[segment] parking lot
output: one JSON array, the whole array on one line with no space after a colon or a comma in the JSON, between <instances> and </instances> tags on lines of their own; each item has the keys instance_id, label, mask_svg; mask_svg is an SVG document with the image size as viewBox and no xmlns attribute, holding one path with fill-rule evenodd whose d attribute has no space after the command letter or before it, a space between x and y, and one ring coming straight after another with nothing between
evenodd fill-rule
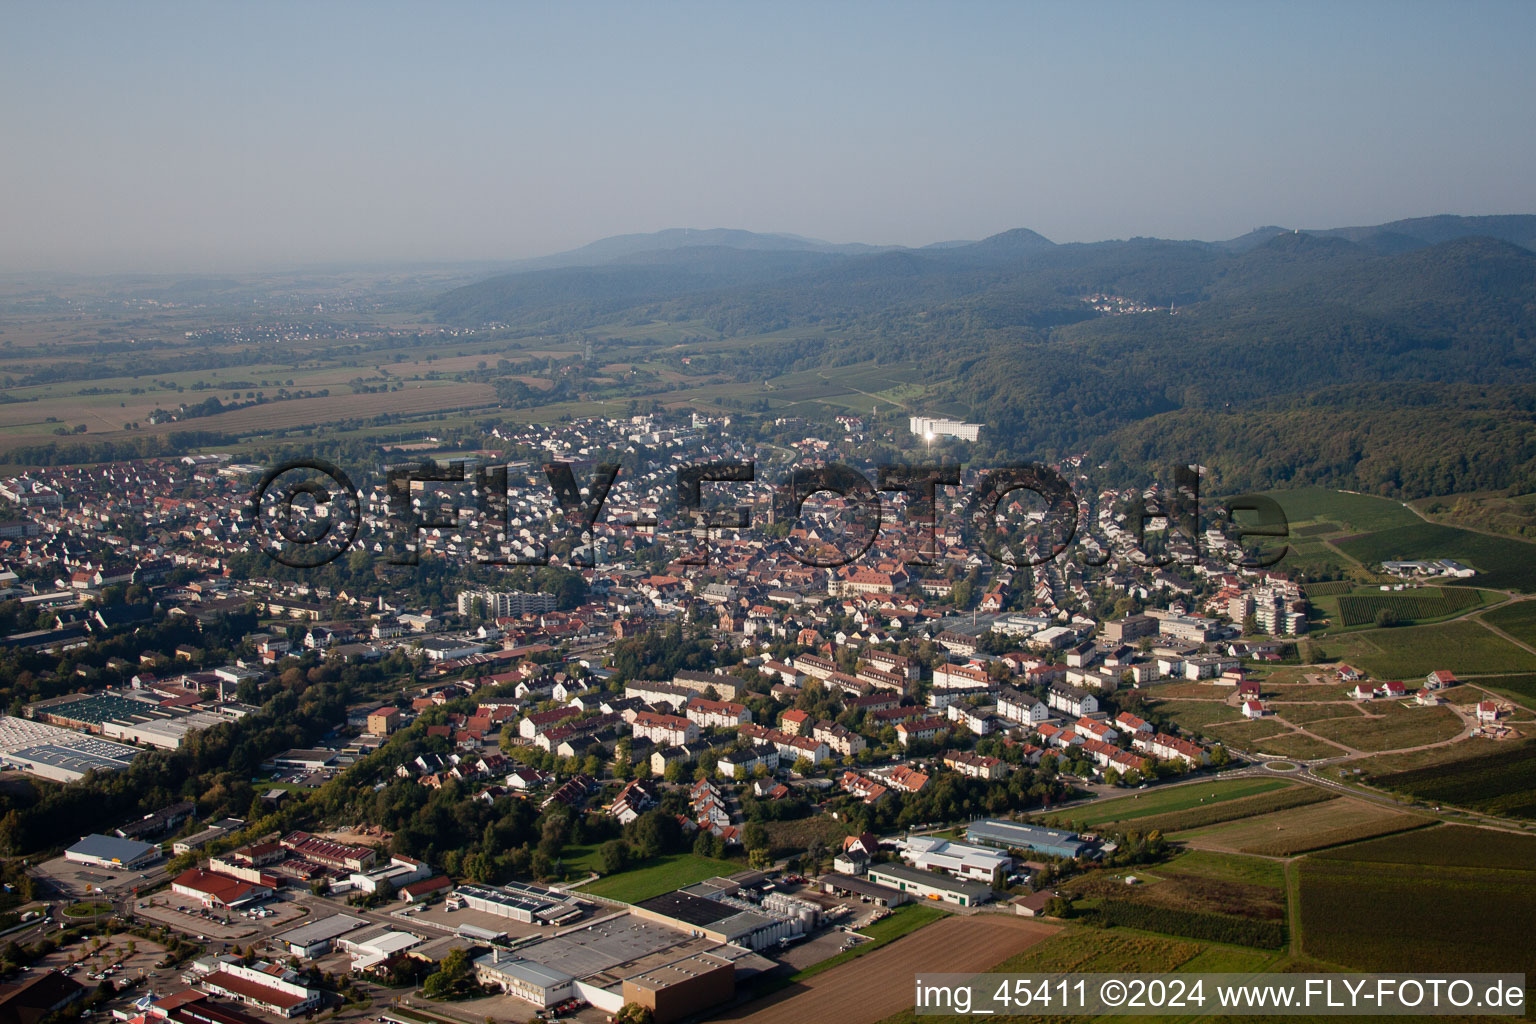
<instances>
[{"instance_id":1,"label":"parking lot","mask_svg":"<svg viewBox=\"0 0 1536 1024\"><path fill-rule=\"evenodd\" d=\"M119 934L103 940L99 947L94 939L76 943L49 953L33 965L34 970L61 970L77 982L90 988L99 980L109 980L118 986L155 975L158 963L165 955L165 948L158 943L133 935Z\"/></svg>"},{"instance_id":2,"label":"parking lot","mask_svg":"<svg viewBox=\"0 0 1536 1024\"><path fill-rule=\"evenodd\" d=\"M308 912L296 903L271 899L258 910L268 911L263 915L247 915L245 910L205 909L199 899L174 893L167 890L135 902L135 911L139 916L161 923L188 935L204 935L214 939L229 941L267 934L290 927Z\"/></svg>"},{"instance_id":3,"label":"parking lot","mask_svg":"<svg viewBox=\"0 0 1536 1024\"><path fill-rule=\"evenodd\" d=\"M110 869L73 862L63 857L58 857L38 865L34 873L64 894L75 897L81 897L97 893L120 897L129 893L135 885L150 884L150 880L159 877L163 868L163 863L132 871Z\"/></svg>"}]
</instances>

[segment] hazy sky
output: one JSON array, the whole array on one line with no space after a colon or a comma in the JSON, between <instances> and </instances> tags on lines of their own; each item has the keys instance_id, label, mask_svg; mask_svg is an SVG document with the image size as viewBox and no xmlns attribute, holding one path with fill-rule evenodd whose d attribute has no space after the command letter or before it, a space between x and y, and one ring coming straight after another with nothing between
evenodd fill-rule
<instances>
[{"instance_id":1,"label":"hazy sky","mask_svg":"<svg viewBox=\"0 0 1536 1024\"><path fill-rule=\"evenodd\" d=\"M1436 213L1536 213L1536 3L800 4L659 4L7 3L0 48L0 269L215 270L335 260L454 260L516 258L569 248L606 235L671 227L736 227L850 241L917 245L1029 226L1060 242L1141 235L1222 239L1261 225L1328 227Z\"/></svg>"}]
</instances>

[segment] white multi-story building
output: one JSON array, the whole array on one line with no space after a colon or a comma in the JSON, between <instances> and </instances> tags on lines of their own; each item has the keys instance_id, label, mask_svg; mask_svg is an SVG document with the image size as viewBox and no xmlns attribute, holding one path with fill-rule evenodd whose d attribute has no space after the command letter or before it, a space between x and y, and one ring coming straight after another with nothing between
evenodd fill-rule
<instances>
[{"instance_id":1,"label":"white multi-story building","mask_svg":"<svg viewBox=\"0 0 1536 1024\"><path fill-rule=\"evenodd\" d=\"M483 615L488 618L502 618L519 616L525 614L538 614L555 610L556 600L553 594L535 592L476 590L461 591L456 598L459 615L471 615L474 610L474 603L477 599L483 602Z\"/></svg>"},{"instance_id":2,"label":"white multi-story building","mask_svg":"<svg viewBox=\"0 0 1536 1024\"><path fill-rule=\"evenodd\" d=\"M1047 720L1050 716L1050 708L1032 695L1010 688L1004 688L999 691L997 702L997 714L1001 717L1018 724L1037 725Z\"/></svg>"},{"instance_id":3,"label":"white multi-story building","mask_svg":"<svg viewBox=\"0 0 1536 1024\"><path fill-rule=\"evenodd\" d=\"M636 713L632 726L633 735L649 739L661 746L674 746L697 741L699 734L699 727L695 722L685 717L641 711Z\"/></svg>"},{"instance_id":4,"label":"white multi-story building","mask_svg":"<svg viewBox=\"0 0 1536 1024\"><path fill-rule=\"evenodd\" d=\"M1095 713L1098 709L1097 699L1091 694L1074 686L1062 683L1054 683L1047 690L1047 700L1050 707L1076 718Z\"/></svg>"},{"instance_id":5,"label":"white multi-story building","mask_svg":"<svg viewBox=\"0 0 1536 1024\"><path fill-rule=\"evenodd\" d=\"M967 423L949 419L918 416L909 417L909 426L911 433L920 437L954 437L971 442L978 441L981 424Z\"/></svg>"},{"instance_id":6,"label":"white multi-story building","mask_svg":"<svg viewBox=\"0 0 1536 1024\"><path fill-rule=\"evenodd\" d=\"M957 878L996 884L1012 869L1012 859L1007 852L925 836L912 836L902 841L902 856L909 864L921 870L945 873Z\"/></svg>"}]
</instances>

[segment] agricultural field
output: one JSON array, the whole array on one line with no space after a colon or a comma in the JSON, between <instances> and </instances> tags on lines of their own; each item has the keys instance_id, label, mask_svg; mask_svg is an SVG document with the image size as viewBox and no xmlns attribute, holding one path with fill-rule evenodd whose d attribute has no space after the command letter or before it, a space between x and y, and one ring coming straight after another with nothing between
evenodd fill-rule
<instances>
[{"instance_id":1,"label":"agricultural field","mask_svg":"<svg viewBox=\"0 0 1536 1024\"><path fill-rule=\"evenodd\" d=\"M1336 682L1317 684L1298 683L1293 685L1272 686L1261 682L1262 695L1264 699L1276 703L1323 701L1338 701L1344 699L1349 688L1348 684Z\"/></svg>"},{"instance_id":2,"label":"agricultural field","mask_svg":"<svg viewBox=\"0 0 1536 1024\"><path fill-rule=\"evenodd\" d=\"M1061 887L1078 898L1078 910L1092 914L1105 925L1123 925L1187 938L1277 948L1284 944L1287 905L1283 872L1279 864L1252 858L1192 851L1165 863L1125 873L1102 871L1079 876Z\"/></svg>"},{"instance_id":3,"label":"agricultural field","mask_svg":"<svg viewBox=\"0 0 1536 1024\"><path fill-rule=\"evenodd\" d=\"M1368 781L1375 786L1407 794L1427 802L1449 804L1506 816L1536 818L1536 741L1519 744L1504 743L1495 751L1453 762L1368 776Z\"/></svg>"},{"instance_id":4,"label":"agricultural field","mask_svg":"<svg viewBox=\"0 0 1536 1024\"><path fill-rule=\"evenodd\" d=\"M1379 754L1350 761L1348 767L1363 769L1366 775L1381 775L1462 761L1490 754L1506 752L1511 748L1508 743L1483 738L1473 737L1453 744L1410 751Z\"/></svg>"},{"instance_id":5,"label":"agricultural field","mask_svg":"<svg viewBox=\"0 0 1536 1024\"><path fill-rule=\"evenodd\" d=\"M1336 596L1349 593L1355 589L1355 584L1350 581L1322 581L1308 584L1304 587L1305 595L1310 599L1328 596Z\"/></svg>"},{"instance_id":6,"label":"agricultural field","mask_svg":"<svg viewBox=\"0 0 1536 1024\"><path fill-rule=\"evenodd\" d=\"M728 875L743 869L742 863L701 857L688 853L658 857L617 874L608 876L581 887L580 891L629 903L637 902L717 875Z\"/></svg>"},{"instance_id":7,"label":"agricultural field","mask_svg":"<svg viewBox=\"0 0 1536 1024\"><path fill-rule=\"evenodd\" d=\"M897 908L888 916L858 930L860 934L867 936L871 941L837 953L796 973L791 980L797 983L846 962L869 954L884 945L913 932L946 916L947 911L929 903L910 903Z\"/></svg>"},{"instance_id":8,"label":"agricultural field","mask_svg":"<svg viewBox=\"0 0 1536 1024\"><path fill-rule=\"evenodd\" d=\"M1156 870L1171 869L1182 875L1227 882L1234 882L1275 889L1283 889L1285 885L1284 867L1275 861L1257 857L1190 850L1181 854Z\"/></svg>"},{"instance_id":9,"label":"agricultural field","mask_svg":"<svg viewBox=\"0 0 1536 1024\"><path fill-rule=\"evenodd\" d=\"M1536 645L1536 600L1510 604L1489 611L1481 615L1483 619L1527 644Z\"/></svg>"},{"instance_id":10,"label":"agricultural field","mask_svg":"<svg viewBox=\"0 0 1536 1024\"><path fill-rule=\"evenodd\" d=\"M1292 542L1287 544L1287 552L1278 564L1279 569L1305 576L1338 576L1361 572L1354 562L1328 544L1320 541Z\"/></svg>"},{"instance_id":11,"label":"agricultural field","mask_svg":"<svg viewBox=\"0 0 1536 1024\"><path fill-rule=\"evenodd\" d=\"M1000 973L1073 973L1135 971L1171 971L1192 960L1201 952L1202 946L1187 942L1110 933L1087 929L1073 929L1062 932L1054 938L997 964L989 970Z\"/></svg>"},{"instance_id":12,"label":"agricultural field","mask_svg":"<svg viewBox=\"0 0 1536 1024\"><path fill-rule=\"evenodd\" d=\"M1088 928L1070 928L987 969L995 973L1066 973L1139 971L1160 972L1179 970L1226 970L1221 966L1194 966L1205 957L1204 964L1237 963L1233 970L1253 969L1248 964L1266 962L1270 956L1237 949L1204 950L1199 944L1150 936L1125 934ZM885 1018L878 1024L974 1024L975 1016L918 1016L910 1008ZM1063 1024L1087 1019L1073 1016L1026 1016L1014 1015L997 1019L1024 1024ZM1227 958L1206 957L1207 953L1233 953ZM836 1019L820 1016L806 1019Z\"/></svg>"},{"instance_id":13,"label":"agricultural field","mask_svg":"<svg viewBox=\"0 0 1536 1024\"><path fill-rule=\"evenodd\" d=\"M1528 707L1536 706L1536 674L1523 674L1518 675L1482 677L1476 680L1478 686L1504 695Z\"/></svg>"},{"instance_id":14,"label":"agricultural field","mask_svg":"<svg viewBox=\"0 0 1536 1024\"><path fill-rule=\"evenodd\" d=\"M1466 588L1425 587L1401 592L1359 591L1329 599L1337 603L1339 624L1344 627L1351 627L1376 624L1379 617L1386 615L1395 623L1419 622L1445 618L1462 613L1483 603L1484 592Z\"/></svg>"},{"instance_id":15,"label":"agricultural field","mask_svg":"<svg viewBox=\"0 0 1536 1024\"><path fill-rule=\"evenodd\" d=\"M1269 856L1287 856L1415 828L1428 823L1430 819L1360 800L1342 797L1326 801L1177 833L1175 838L1209 849Z\"/></svg>"},{"instance_id":16,"label":"agricultural field","mask_svg":"<svg viewBox=\"0 0 1536 1024\"><path fill-rule=\"evenodd\" d=\"M1154 682L1145 693L1158 699L1172 699L1221 698L1230 692L1228 688L1216 686L1212 684L1183 681L1175 682Z\"/></svg>"},{"instance_id":17,"label":"agricultural field","mask_svg":"<svg viewBox=\"0 0 1536 1024\"><path fill-rule=\"evenodd\" d=\"M1292 490L1270 491L1268 495L1277 500L1292 526L1318 522L1335 523L1356 533L1362 533L1422 523L1419 517L1396 500L1317 487L1306 487Z\"/></svg>"},{"instance_id":18,"label":"agricultural field","mask_svg":"<svg viewBox=\"0 0 1536 1024\"><path fill-rule=\"evenodd\" d=\"M1530 921L1536 920L1536 839L1460 827L1441 827L1359 844L1302 859L1299 867L1303 951L1308 955L1353 969L1396 971L1506 971L1536 974L1536 946L1528 941Z\"/></svg>"},{"instance_id":19,"label":"agricultural field","mask_svg":"<svg viewBox=\"0 0 1536 1024\"><path fill-rule=\"evenodd\" d=\"M1387 864L1433 865L1440 868L1478 868L1507 869L1536 872L1536 837L1462 825L1442 825L1315 854L1311 859L1318 859Z\"/></svg>"},{"instance_id":20,"label":"agricultural field","mask_svg":"<svg viewBox=\"0 0 1536 1024\"><path fill-rule=\"evenodd\" d=\"M909 1014L913 999L911 980L920 971L971 973L988 970L1000 957L1014 957L1058 934L1058 926L1017 917L988 914L964 917L947 916L925 928L920 939L901 940L820 973L771 996L729 1011L729 1018L741 1024L805 1024L810 1021L836 1021L845 1024L872 1024L886 1018L900 1019Z\"/></svg>"},{"instance_id":21,"label":"agricultural field","mask_svg":"<svg viewBox=\"0 0 1536 1024\"><path fill-rule=\"evenodd\" d=\"M1437 522L1487 531L1510 534L1536 540L1536 494L1511 495L1483 492L1444 497L1420 499L1412 503L1418 510Z\"/></svg>"},{"instance_id":22,"label":"agricultural field","mask_svg":"<svg viewBox=\"0 0 1536 1024\"><path fill-rule=\"evenodd\" d=\"M197 403L210 396L203 392L161 393L121 408L116 400L107 405L77 397L59 398L56 403L73 410L62 413L61 422L65 427L84 422L89 431L71 436L76 441L124 440L147 435L160 435L189 430L208 431L256 437L280 430L352 420L368 420L383 413L410 416L438 413L447 410L490 406L496 402L495 392L488 384L430 381L383 393L353 393L337 387L330 396L274 400L221 413L173 422L150 424L147 417L157 407L173 409L182 402ZM52 440L55 423L27 420L5 430L5 444L37 443ZM22 405L0 405L0 411L9 411L12 416L42 416L49 404L41 402ZM125 422L140 422L138 429L123 430Z\"/></svg>"},{"instance_id":23,"label":"agricultural field","mask_svg":"<svg viewBox=\"0 0 1536 1024\"><path fill-rule=\"evenodd\" d=\"M1330 800L1335 798L1331 793L1316 787L1271 779L1282 784L1283 788L1226 801L1188 807L1134 820L1130 823L1143 832L1154 830L1169 834Z\"/></svg>"},{"instance_id":24,"label":"agricultural field","mask_svg":"<svg viewBox=\"0 0 1536 1024\"><path fill-rule=\"evenodd\" d=\"M1179 811L1289 788L1294 785L1279 779L1241 779L1185 784L1165 787L1062 811L1054 816L1071 819L1078 827L1088 829L1108 823L1129 821L1174 811Z\"/></svg>"},{"instance_id":25,"label":"agricultural field","mask_svg":"<svg viewBox=\"0 0 1536 1024\"><path fill-rule=\"evenodd\" d=\"M1370 567L1386 560L1453 559L1475 568L1479 573L1474 579L1480 586L1536 592L1536 545L1509 537L1488 535L1435 524L1420 522L1412 525L1400 526L1337 542L1340 550Z\"/></svg>"},{"instance_id":26,"label":"agricultural field","mask_svg":"<svg viewBox=\"0 0 1536 1024\"><path fill-rule=\"evenodd\" d=\"M1338 718L1312 722L1307 727L1310 732L1322 738L1356 750L1374 752L1402 749L1451 740L1467 730L1459 715L1448 707L1425 707L1397 700L1381 699L1362 706L1370 717Z\"/></svg>"},{"instance_id":27,"label":"agricultural field","mask_svg":"<svg viewBox=\"0 0 1536 1024\"><path fill-rule=\"evenodd\" d=\"M1438 624L1335 634L1307 641L1310 660L1317 663L1339 661L1354 665L1378 679L1418 679L1437 669L1447 669L1460 676L1536 672L1536 657L1491 632L1476 622L1464 619Z\"/></svg>"}]
</instances>

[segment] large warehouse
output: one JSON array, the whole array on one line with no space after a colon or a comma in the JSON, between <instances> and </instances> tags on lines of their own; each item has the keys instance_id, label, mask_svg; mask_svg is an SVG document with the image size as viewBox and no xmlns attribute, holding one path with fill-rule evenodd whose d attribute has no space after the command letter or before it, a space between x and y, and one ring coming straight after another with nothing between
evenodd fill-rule
<instances>
[{"instance_id":1,"label":"large warehouse","mask_svg":"<svg viewBox=\"0 0 1536 1024\"><path fill-rule=\"evenodd\" d=\"M274 941L289 948L291 955L309 959L325 954L334 948L337 938L363 927L366 923L363 919L343 914L335 914L306 924L276 936Z\"/></svg>"},{"instance_id":2,"label":"large warehouse","mask_svg":"<svg viewBox=\"0 0 1536 1024\"><path fill-rule=\"evenodd\" d=\"M90 834L64 851L66 859L72 862L112 869L135 869L151 863L160 857L160 848L153 844L98 834Z\"/></svg>"},{"instance_id":3,"label":"large warehouse","mask_svg":"<svg viewBox=\"0 0 1536 1024\"><path fill-rule=\"evenodd\" d=\"M972 908L991 899L993 895L992 887L984 883L955 879L943 874L920 870L898 862L870 866L868 876L871 881L920 898L952 903Z\"/></svg>"},{"instance_id":4,"label":"large warehouse","mask_svg":"<svg viewBox=\"0 0 1536 1024\"><path fill-rule=\"evenodd\" d=\"M694 1016L733 997L738 966L746 963L748 972L772 969L773 963L741 947L717 942L694 931L661 924L635 914L623 914L562 930L559 934L518 946L515 951L488 954L475 961L476 978L541 1009L573 995L608 1013L616 1013L629 1001L651 1008L658 1024Z\"/></svg>"},{"instance_id":5,"label":"large warehouse","mask_svg":"<svg viewBox=\"0 0 1536 1024\"><path fill-rule=\"evenodd\" d=\"M969 843L1005 849L1017 849L1066 858L1075 858L1095 855L1097 851L1095 845L1082 839L1075 833L1054 829L1025 825L1002 819L978 819L968 824L966 837Z\"/></svg>"},{"instance_id":6,"label":"large warehouse","mask_svg":"<svg viewBox=\"0 0 1536 1024\"><path fill-rule=\"evenodd\" d=\"M560 923L578 918L582 912L575 900L565 894L527 883L509 882L499 888L465 883L456 887L453 894L471 909L527 924Z\"/></svg>"},{"instance_id":7,"label":"large warehouse","mask_svg":"<svg viewBox=\"0 0 1536 1024\"><path fill-rule=\"evenodd\" d=\"M807 914L781 913L734 898L735 889L710 889L707 882L645 900L633 906L632 911L637 916L722 943L731 943L753 950L760 950L805 933L814 925L815 909L808 906Z\"/></svg>"},{"instance_id":8,"label":"large warehouse","mask_svg":"<svg viewBox=\"0 0 1536 1024\"><path fill-rule=\"evenodd\" d=\"M922 870L948 873L958 878L998 885L1012 869L1013 860L1006 852L925 836L912 836L902 842L902 856L911 865Z\"/></svg>"},{"instance_id":9,"label":"large warehouse","mask_svg":"<svg viewBox=\"0 0 1536 1024\"><path fill-rule=\"evenodd\" d=\"M23 771L58 782L77 782L89 771L105 772L125 769L141 751L133 747L29 719L0 715L0 764L12 765Z\"/></svg>"}]
</instances>

